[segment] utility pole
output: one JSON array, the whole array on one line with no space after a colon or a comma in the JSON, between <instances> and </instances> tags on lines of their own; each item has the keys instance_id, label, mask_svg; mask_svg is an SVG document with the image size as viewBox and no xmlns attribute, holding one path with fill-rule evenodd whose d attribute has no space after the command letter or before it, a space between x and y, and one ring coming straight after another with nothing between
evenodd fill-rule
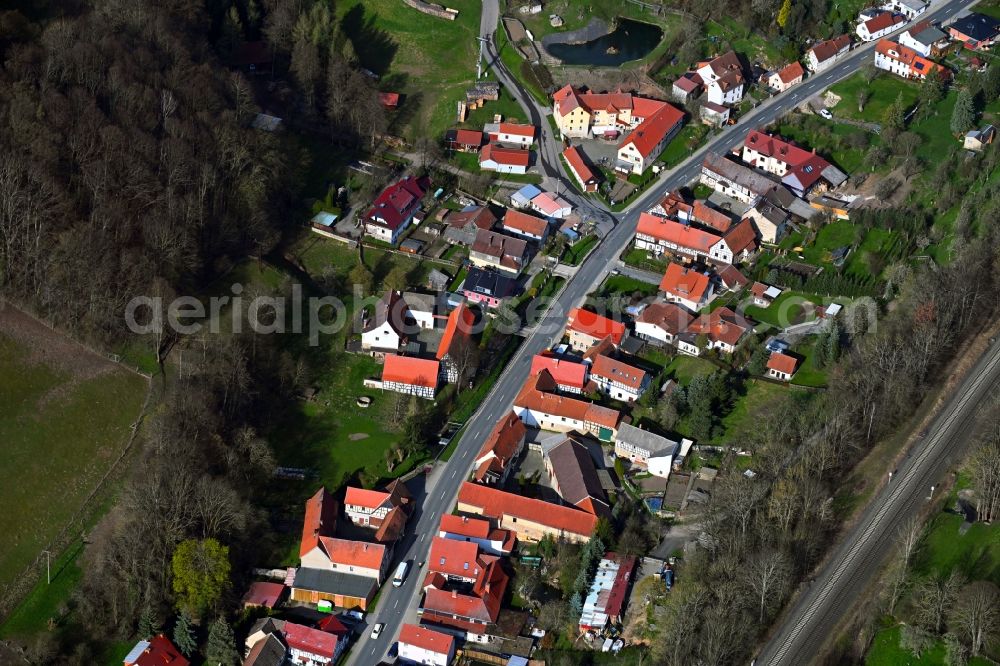
<instances>
[{"instance_id":1,"label":"utility pole","mask_svg":"<svg viewBox=\"0 0 1000 666\"><path fill-rule=\"evenodd\" d=\"M479 43L479 51L477 63L477 80L481 79L483 74L482 70L482 66L484 57L484 52L485 46L488 42L487 38L481 37L476 38Z\"/></svg>"}]
</instances>

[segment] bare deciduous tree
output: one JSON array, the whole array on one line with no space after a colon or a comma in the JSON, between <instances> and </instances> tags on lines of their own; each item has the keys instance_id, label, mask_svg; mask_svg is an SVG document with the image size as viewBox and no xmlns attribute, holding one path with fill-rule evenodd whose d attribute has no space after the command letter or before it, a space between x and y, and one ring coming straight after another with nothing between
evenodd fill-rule
<instances>
[{"instance_id":1,"label":"bare deciduous tree","mask_svg":"<svg viewBox=\"0 0 1000 666\"><path fill-rule=\"evenodd\" d=\"M952 611L950 622L952 628L967 644L972 656L978 656L986 645L990 644L996 636L1000 622L1000 591L995 584L987 581L976 581L965 586L961 591Z\"/></svg>"}]
</instances>

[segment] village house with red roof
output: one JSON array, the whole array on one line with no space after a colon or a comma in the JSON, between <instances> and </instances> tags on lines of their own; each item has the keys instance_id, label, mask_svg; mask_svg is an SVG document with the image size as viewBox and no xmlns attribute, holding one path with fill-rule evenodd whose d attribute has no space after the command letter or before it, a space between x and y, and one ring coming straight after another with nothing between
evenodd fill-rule
<instances>
[{"instance_id":1,"label":"village house with red roof","mask_svg":"<svg viewBox=\"0 0 1000 666\"><path fill-rule=\"evenodd\" d=\"M593 192L597 190L599 181L592 170L586 163L583 156L576 146L569 146L564 150L562 154L570 171L578 185L584 192Z\"/></svg>"},{"instance_id":2,"label":"village house with red roof","mask_svg":"<svg viewBox=\"0 0 1000 666\"><path fill-rule=\"evenodd\" d=\"M635 334L642 339L660 345L672 344L677 336L688 327L693 318L691 314L675 303L665 303L656 302L648 304L634 320Z\"/></svg>"},{"instance_id":3,"label":"village house with red roof","mask_svg":"<svg viewBox=\"0 0 1000 666\"><path fill-rule=\"evenodd\" d=\"M315 628L271 617L259 618L251 627L245 642L245 646L248 654L253 653L255 649L266 641L278 638L287 649L287 656L291 663L315 666L332 666L341 656L349 643L350 631L334 616L328 616L321 619Z\"/></svg>"},{"instance_id":4,"label":"village house with red roof","mask_svg":"<svg viewBox=\"0 0 1000 666\"><path fill-rule=\"evenodd\" d=\"M622 555L612 552L606 552L599 563L590 588L583 602L583 606L578 625L580 632L592 631L601 632L610 625L619 626L623 624L626 604L629 597L629 592L637 562L635 557Z\"/></svg>"},{"instance_id":5,"label":"village house with red roof","mask_svg":"<svg viewBox=\"0 0 1000 666\"><path fill-rule=\"evenodd\" d=\"M851 37L845 34L837 37L819 42L806 51L806 64L810 72L816 73L825 70L850 51L851 45Z\"/></svg>"},{"instance_id":6,"label":"village house with red roof","mask_svg":"<svg viewBox=\"0 0 1000 666\"><path fill-rule=\"evenodd\" d=\"M613 139L625 132L625 136L618 145L615 169L620 172L640 174L647 170L682 126L684 113L666 102L618 91L613 93L595 93L578 89L568 85L553 94L553 116L563 138L584 138L595 137Z\"/></svg>"},{"instance_id":7,"label":"village house with red roof","mask_svg":"<svg viewBox=\"0 0 1000 666\"><path fill-rule=\"evenodd\" d=\"M697 356L703 351L700 338L704 338L705 349L716 349L724 353L732 353L745 336L752 328L751 322L727 307L720 307L712 312L698 317L688 326L687 330L678 337L678 350L684 353Z\"/></svg>"},{"instance_id":8,"label":"village house with red roof","mask_svg":"<svg viewBox=\"0 0 1000 666\"><path fill-rule=\"evenodd\" d=\"M856 32L860 39L864 42L870 42L888 35L906 23L905 17L901 15L886 11L881 11L877 15L861 22L857 25Z\"/></svg>"},{"instance_id":9,"label":"village house with red roof","mask_svg":"<svg viewBox=\"0 0 1000 666\"><path fill-rule=\"evenodd\" d=\"M430 184L428 179L409 176L385 188L374 201L372 207L364 214L365 234L391 244L396 244L403 231L408 227L414 216L420 210L421 202Z\"/></svg>"},{"instance_id":10,"label":"village house with red roof","mask_svg":"<svg viewBox=\"0 0 1000 666\"><path fill-rule=\"evenodd\" d=\"M459 512L482 516L489 519L498 528L514 531L519 541L536 542L546 537L561 538L578 543L586 541L592 536L598 520L595 515L574 507L562 506L469 482L464 482L459 492L456 508Z\"/></svg>"},{"instance_id":11,"label":"village house with red roof","mask_svg":"<svg viewBox=\"0 0 1000 666\"><path fill-rule=\"evenodd\" d=\"M545 468L553 488L566 503L598 517L610 517L610 505L599 480L593 459L586 446L572 436L568 437L547 452L544 459Z\"/></svg>"},{"instance_id":12,"label":"village house with red roof","mask_svg":"<svg viewBox=\"0 0 1000 666\"><path fill-rule=\"evenodd\" d=\"M484 634L489 626L495 623L499 615L501 603L509 582L509 577L503 569L499 557L481 552L477 544L434 536L427 561L427 573L423 584L424 596L420 611L422 621L456 628L478 634Z\"/></svg>"},{"instance_id":13,"label":"village house with red roof","mask_svg":"<svg viewBox=\"0 0 1000 666\"><path fill-rule=\"evenodd\" d=\"M568 313L566 331L569 340L570 347L578 351L586 351L598 342L607 337L611 337L611 343L616 347L620 346L626 334L626 328L624 324L582 308L575 308Z\"/></svg>"},{"instance_id":14,"label":"village house with red roof","mask_svg":"<svg viewBox=\"0 0 1000 666\"><path fill-rule=\"evenodd\" d=\"M456 639L452 635L414 624L406 623L401 626L398 641L398 657L405 663L419 664L423 666L448 666L455 657L456 645Z\"/></svg>"},{"instance_id":15,"label":"village house with red roof","mask_svg":"<svg viewBox=\"0 0 1000 666\"><path fill-rule=\"evenodd\" d=\"M354 541L336 538L335 526L338 506L325 488L321 488L306 504L300 548L300 566L295 572L291 584L291 598L295 601L314 604L324 600L344 608L367 608L384 577L389 560L389 550L382 544Z\"/></svg>"},{"instance_id":16,"label":"village house with red roof","mask_svg":"<svg viewBox=\"0 0 1000 666\"><path fill-rule=\"evenodd\" d=\"M544 352L533 357L529 375L536 375L544 369L549 371L556 383L558 390L568 393L583 394L587 386L589 365L561 357L548 352Z\"/></svg>"},{"instance_id":17,"label":"village house with red roof","mask_svg":"<svg viewBox=\"0 0 1000 666\"><path fill-rule=\"evenodd\" d=\"M184 657L173 643L162 634L147 640L140 640L125 657L123 662L124 666L189 666L190 662Z\"/></svg>"},{"instance_id":18,"label":"village house with red roof","mask_svg":"<svg viewBox=\"0 0 1000 666\"><path fill-rule=\"evenodd\" d=\"M590 367L590 374L591 380L597 387L599 392L613 399L629 403L637 401L649 387L651 379L647 372L604 354L599 354L594 357Z\"/></svg>"},{"instance_id":19,"label":"village house with red roof","mask_svg":"<svg viewBox=\"0 0 1000 666\"><path fill-rule=\"evenodd\" d=\"M796 371L798 363L797 359L789 355L778 352L772 352L767 363L767 375L772 378L782 381L790 381Z\"/></svg>"},{"instance_id":20,"label":"village house with red roof","mask_svg":"<svg viewBox=\"0 0 1000 666\"><path fill-rule=\"evenodd\" d=\"M390 354L385 356L381 379L383 389L427 399L433 399L439 384L440 372L440 362L436 360Z\"/></svg>"},{"instance_id":21,"label":"village house with red roof","mask_svg":"<svg viewBox=\"0 0 1000 666\"><path fill-rule=\"evenodd\" d=\"M924 57L912 49L887 39L881 39L876 46L874 60L876 68L884 70L906 79L924 80L931 72L937 72L943 80L951 79L951 70Z\"/></svg>"},{"instance_id":22,"label":"village house with red roof","mask_svg":"<svg viewBox=\"0 0 1000 666\"><path fill-rule=\"evenodd\" d=\"M558 394L558 387L548 370L543 370L537 375L529 377L525 385L514 400L514 411L522 422L527 426L557 432L569 432L573 430L592 433L603 441L612 441L622 416L618 411L582 400Z\"/></svg>"},{"instance_id":23,"label":"village house with red roof","mask_svg":"<svg viewBox=\"0 0 1000 666\"><path fill-rule=\"evenodd\" d=\"M770 88L775 91L780 93L785 91L796 84L801 83L805 75L805 71L800 62L794 61L784 67L780 70L771 74L767 81Z\"/></svg>"},{"instance_id":24,"label":"village house with red roof","mask_svg":"<svg viewBox=\"0 0 1000 666\"><path fill-rule=\"evenodd\" d=\"M546 220L515 209L507 209L502 221L502 229L519 237L541 242L548 236L549 225Z\"/></svg>"},{"instance_id":25,"label":"village house with red roof","mask_svg":"<svg viewBox=\"0 0 1000 666\"><path fill-rule=\"evenodd\" d=\"M478 152L484 141L484 135L482 131L466 129L457 129L449 131L446 135L446 143L451 150L469 153Z\"/></svg>"},{"instance_id":26,"label":"village house with red roof","mask_svg":"<svg viewBox=\"0 0 1000 666\"><path fill-rule=\"evenodd\" d=\"M413 502L413 498L405 484L398 480L392 481L383 491L358 488L353 486L348 486L345 492L344 505L345 514L352 523L357 526L379 529L387 522L392 522L391 515L395 512L402 513L404 524Z\"/></svg>"},{"instance_id":27,"label":"village house with red roof","mask_svg":"<svg viewBox=\"0 0 1000 666\"><path fill-rule=\"evenodd\" d=\"M635 247L646 250L658 255L668 252L722 264L733 264L746 258L756 250L757 235L751 220L745 219L734 225L723 236L716 232L700 229L688 224L660 217L647 212L641 212L635 234Z\"/></svg>"},{"instance_id":28,"label":"village house with red roof","mask_svg":"<svg viewBox=\"0 0 1000 666\"><path fill-rule=\"evenodd\" d=\"M493 527L489 521L473 517L450 514L443 514L441 519L438 536L448 539L476 543L483 552L498 556L509 556L513 550L516 540L516 534L512 531Z\"/></svg>"},{"instance_id":29,"label":"village house with red roof","mask_svg":"<svg viewBox=\"0 0 1000 666\"><path fill-rule=\"evenodd\" d=\"M493 126L487 126L489 141L504 144L507 146L516 147L524 149L528 149L534 142L534 138L537 130L534 125L502 122Z\"/></svg>"},{"instance_id":30,"label":"village house with red roof","mask_svg":"<svg viewBox=\"0 0 1000 666\"><path fill-rule=\"evenodd\" d=\"M489 485L502 485L506 480L512 468L512 464L523 450L526 437L526 428L514 412L508 412L495 426L485 441L474 462L473 475L477 482Z\"/></svg>"},{"instance_id":31,"label":"village house with red roof","mask_svg":"<svg viewBox=\"0 0 1000 666\"><path fill-rule=\"evenodd\" d=\"M743 161L757 168L780 177L783 184L798 196L802 197L814 190L821 181L836 188L847 180L847 176L828 161L812 151L805 150L779 136L771 135L752 129L744 139L741 155Z\"/></svg>"},{"instance_id":32,"label":"village house with red roof","mask_svg":"<svg viewBox=\"0 0 1000 666\"><path fill-rule=\"evenodd\" d=\"M520 174L526 173L530 163L530 153L527 149L502 147L497 144L489 143L481 148L479 154L479 166L482 171L494 171L499 173Z\"/></svg>"},{"instance_id":33,"label":"village house with red roof","mask_svg":"<svg viewBox=\"0 0 1000 666\"><path fill-rule=\"evenodd\" d=\"M712 103L723 106L732 106L740 103L743 98L746 80L744 76L742 64L736 52L730 51L697 65L696 72L703 82L707 93L707 100Z\"/></svg>"},{"instance_id":34,"label":"village house with red roof","mask_svg":"<svg viewBox=\"0 0 1000 666\"><path fill-rule=\"evenodd\" d=\"M476 372L475 355L475 343L471 340L476 320L475 313L463 302L456 307L449 315L444 331L436 352L436 357L447 382L454 383L466 380Z\"/></svg>"},{"instance_id":35,"label":"village house with red roof","mask_svg":"<svg viewBox=\"0 0 1000 666\"><path fill-rule=\"evenodd\" d=\"M712 298L714 289L710 278L707 274L699 272L690 267L672 261L667 267L659 287L667 301L679 304L691 311L696 312L708 305Z\"/></svg>"}]
</instances>

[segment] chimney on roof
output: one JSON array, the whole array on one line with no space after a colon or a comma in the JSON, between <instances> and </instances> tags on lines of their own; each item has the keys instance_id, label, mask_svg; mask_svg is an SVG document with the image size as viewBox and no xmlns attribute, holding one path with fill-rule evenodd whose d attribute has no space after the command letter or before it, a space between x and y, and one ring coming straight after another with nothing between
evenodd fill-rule
<instances>
[{"instance_id":1,"label":"chimney on roof","mask_svg":"<svg viewBox=\"0 0 1000 666\"><path fill-rule=\"evenodd\" d=\"M452 589L454 590L451 591L452 597L452 599L457 599L457 590Z\"/></svg>"}]
</instances>

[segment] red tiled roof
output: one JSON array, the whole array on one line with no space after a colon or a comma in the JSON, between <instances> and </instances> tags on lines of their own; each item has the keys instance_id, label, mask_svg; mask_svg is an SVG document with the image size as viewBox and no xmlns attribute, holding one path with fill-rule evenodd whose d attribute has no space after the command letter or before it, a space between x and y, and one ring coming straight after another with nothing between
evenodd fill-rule
<instances>
[{"instance_id":1,"label":"red tiled roof","mask_svg":"<svg viewBox=\"0 0 1000 666\"><path fill-rule=\"evenodd\" d=\"M638 390L647 376L645 371L604 355L599 355L594 361L591 371L592 375L602 377L626 385L634 390Z\"/></svg>"},{"instance_id":2,"label":"red tiled roof","mask_svg":"<svg viewBox=\"0 0 1000 666\"><path fill-rule=\"evenodd\" d=\"M571 329L598 339L610 336L614 345L620 345L626 331L624 323L617 322L582 308L574 308L568 315L567 329Z\"/></svg>"},{"instance_id":3,"label":"red tiled roof","mask_svg":"<svg viewBox=\"0 0 1000 666\"><path fill-rule=\"evenodd\" d=\"M553 101L560 106L560 113L564 115L581 106L577 91L571 85L567 85L553 94Z\"/></svg>"},{"instance_id":4,"label":"red tiled roof","mask_svg":"<svg viewBox=\"0 0 1000 666\"><path fill-rule=\"evenodd\" d=\"M718 272L723 285L730 289L745 286L749 281L734 265L727 265Z\"/></svg>"},{"instance_id":5,"label":"red tiled roof","mask_svg":"<svg viewBox=\"0 0 1000 666\"><path fill-rule=\"evenodd\" d=\"M161 634L154 637L149 641L149 646L138 656L134 662L125 662L125 666L189 666L189 661L185 658L168 638Z\"/></svg>"},{"instance_id":6,"label":"red tiled roof","mask_svg":"<svg viewBox=\"0 0 1000 666\"><path fill-rule=\"evenodd\" d=\"M749 321L726 307L716 309L712 313L702 315L692 322L687 331L695 335L705 334L712 342L722 342L734 347L744 333L752 327Z\"/></svg>"},{"instance_id":7,"label":"red tiled roof","mask_svg":"<svg viewBox=\"0 0 1000 666\"><path fill-rule=\"evenodd\" d=\"M587 368L585 364L562 359L550 355L541 354L533 356L530 374L535 375L543 369L547 369L559 386L568 386L583 390L586 384Z\"/></svg>"},{"instance_id":8,"label":"red tiled roof","mask_svg":"<svg viewBox=\"0 0 1000 666\"><path fill-rule=\"evenodd\" d=\"M756 230L750 218L744 218L725 234L724 239L732 252L735 255L747 250L752 250L756 245Z\"/></svg>"},{"instance_id":9,"label":"red tiled roof","mask_svg":"<svg viewBox=\"0 0 1000 666\"><path fill-rule=\"evenodd\" d=\"M527 149L505 148L499 147L492 143L481 147L479 159L480 164L486 161L492 160L498 164L528 167L530 162L530 153Z\"/></svg>"},{"instance_id":10,"label":"red tiled roof","mask_svg":"<svg viewBox=\"0 0 1000 666\"><path fill-rule=\"evenodd\" d=\"M767 369L774 370L789 375L794 374L797 364L797 359L791 356L778 352L772 352L767 363Z\"/></svg>"},{"instance_id":11,"label":"red tiled roof","mask_svg":"<svg viewBox=\"0 0 1000 666\"><path fill-rule=\"evenodd\" d=\"M451 514L443 514L440 523L440 530L447 533L481 539L488 539L492 528L489 522L484 520Z\"/></svg>"},{"instance_id":12,"label":"red tiled roof","mask_svg":"<svg viewBox=\"0 0 1000 666\"><path fill-rule=\"evenodd\" d=\"M536 377L530 378L513 402L515 406L555 416L560 416L613 429L617 427L621 417L618 411L582 400L561 396L548 392L556 388L555 381L547 370L542 370Z\"/></svg>"},{"instance_id":13,"label":"red tiled roof","mask_svg":"<svg viewBox=\"0 0 1000 666\"><path fill-rule=\"evenodd\" d=\"M300 557L317 547L320 537L334 535L335 531L338 512L338 504L322 486L306 503L304 523L300 545Z\"/></svg>"},{"instance_id":14,"label":"red tiled roof","mask_svg":"<svg viewBox=\"0 0 1000 666\"><path fill-rule=\"evenodd\" d=\"M371 509L375 509L381 506L391 498L387 492L359 488L349 486L346 490L344 502L348 505L358 506Z\"/></svg>"},{"instance_id":15,"label":"red tiled roof","mask_svg":"<svg viewBox=\"0 0 1000 666\"><path fill-rule=\"evenodd\" d=\"M946 78L951 76L950 70L922 56L912 49L887 39L880 39L876 46L876 51L886 57L906 65L921 75L926 76L932 71L939 70Z\"/></svg>"},{"instance_id":16,"label":"red tiled roof","mask_svg":"<svg viewBox=\"0 0 1000 666\"><path fill-rule=\"evenodd\" d=\"M788 84L804 76L805 72L800 62L794 61L783 68L776 74L783 83Z\"/></svg>"},{"instance_id":17,"label":"red tiled roof","mask_svg":"<svg viewBox=\"0 0 1000 666\"><path fill-rule=\"evenodd\" d=\"M610 617L620 617L627 595L628 585L636 565L636 557L624 556L609 551L603 558L619 562L619 568L604 607L605 613Z\"/></svg>"},{"instance_id":18,"label":"red tiled roof","mask_svg":"<svg viewBox=\"0 0 1000 666\"><path fill-rule=\"evenodd\" d=\"M823 170L831 166L829 162L814 152L808 151L778 136L769 135L752 129L747 135L744 141L744 146L766 156L774 158L786 164L788 169L786 176L791 175L795 176L803 188L808 188L821 178Z\"/></svg>"},{"instance_id":19,"label":"red tiled roof","mask_svg":"<svg viewBox=\"0 0 1000 666\"><path fill-rule=\"evenodd\" d=\"M815 56L818 63L822 63L842 51L850 45L851 39L849 35L845 34L832 39L820 42L811 48L810 50Z\"/></svg>"},{"instance_id":20,"label":"red tiled roof","mask_svg":"<svg viewBox=\"0 0 1000 666\"><path fill-rule=\"evenodd\" d=\"M498 520L505 516L527 520L553 529L586 537L592 534L597 522L596 516L576 508L552 504L541 500L525 497L469 482L464 482L458 496L458 502L477 508L482 515Z\"/></svg>"},{"instance_id":21,"label":"red tiled roof","mask_svg":"<svg viewBox=\"0 0 1000 666\"><path fill-rule=\"evenodd\" d=\"M348 635L350 631L335 615L327 615L317 622L317 628L324 632L339 636L337 637Z\"/></svg>"},{"instance_id":22,"label":"red tiled roof","mask_svg":"<svg viewBox=\"0 0 1000 666\"><path fill-rule=\"evenodd\" d=\"M459 129L455 131L453 143L464 146L471 146L480 147L483 142L483 132L477 130Z\"/></svg>"},{"instance_id":23,"label":"red tiled roof","mask_svg":"<svg viewBox=\"0 0 1000 666\"><path fill-rule=\"evenodd\" d=\"M504 123L499 123L499 133L533 138L535 134L535 126L526 124Z\"/></svg>"},{"instance_id":24,"label":"red tiled roof","mask_svg":"<svg viewBox=\"0 0 1000 666\"><path fill-rule=\"evenodd\" d=\"M710 207L700 200L696 200L693 205L692 210L692 215L695 221L724 233L728 230L732 223L732 218L723 212Z\"/></svg>"},{"instance_id":25,"label":"red tiled roof","mask_svg":"<svg viewBox=\"0 0 1000 666\"><path fill-rule=\"evenodd\" d=\"M587 183L596 179L594 174L584 161L576 146L569 146L563 151L563 155L569 165L583 183Z\"/></svg>"},{"instance_id":26,"label":"red tiled roof","mask_svg":"<svg viewBox=\"0 0 1000 666\"><path fill-rule=\"evenodd\" d=\"M320 541L330 560L334 563L378 570L381 568L387 554L386 546L380 544L327 537L321 537Z\"/></svg>"},{"instance_id":27,"label":"red tiled roof","mask_svg":"<svg viewBox=\"0 0 1000 666\"><path fill-rule=\"evenodd\" d=\"M438 654L450 655L454 648L455 639L453 636L416 625L407 623L402 625L399 636L399 642Z\"/></svg>"},{"instance_id":28,"label":"red tiled roof","mask_svg":"<svg viewBox=\"0 0 1000 666\"><path fill-rule=\"evenodd\" d=\"M437 388L440 365L438 361L390 354L385 357L382 375L382 382L392 382L429 388Z\"/></svg>"},{"instance_id":29,"label":"red tiled roof","mask_svg":"<svg viewBox=\"0 0 1000 666\"><path fill-rule=\"evenodd\" d=\"M671 243L680 247L698 251L702 253L708 253L709 249L719 241L721 237L708 232L693 228L688 225L671 220L667 220L642 211L637 224L636 233L646 235L663 242Z\"/></svg>"},{"instance_id":30,"label":"red tiled roof","mask_svg":"<svg viewBox=\"0 0 1000 666\"><path fill-rule=\"evenodd\" d=\"M374 537L377 542L382 543L391 543L397 541L403 533L408 516L405 510L400 506L396 506L391 509L376 530Z\"/></svg>"},{"instance_id":31,"label":"red tiled roof","mask_svg":"<svg viewBox=\"0 0 1000 666\"><path fill-rule=\"evenodd\" d=\"M674 81L672 85L685 92L689 93L699 90L700 84L693 80L694 79L686 74L684 74Z\"/></svg>"},{"instance_id":32,"label":"red tiled roof","mask_svg":"<svg viewBox=\"0 0 1000 666\"><path fill-rule=\"evenodd\" d=\"M461 337L467 337L471 335L475 322L475 313L463 303L462 303L449 314L446 326L437 351L436 358L440 361L450 352L452 344L456 339L456 333Z\"/></svg>"},{"instance_id":33,"label":"red tiled roof","mask_svg":"<svg viewBox=\"0 0 1000 666\"><path fill-rule=\"evenodd\" d=\"M436 536L432 538L430 551L427 562L428 570L447 576L474 579L478 578L485 567L486 563L481 560L478 543L462 541Z\"/></svg>"},{"instance_id":34,"label":"red tiled roof","mask_svg":"<svg viewBox=\"0 0 1000 666\"><path fill-rule=\"evenodd\" d=\"M448 215L447 222L450 226L459 229L465 229L468 225L473 224L479 229L490 229L493 225L497 218L488 207L473 207L469 210L453 212Z\"/></svg>"},{"instance_id":35,"label":"red tiled roof","mask_svg":"<svg viewBox=\"0 0 1000 666\"><path fill-rule=\"evenodd\" d=\"M394 230L400 227L403 223L419 205L429 183L426 179L420 179L410 176L395 183L385 188L375 200L372 207L365 215L366 220L389 228ZM380 222L375 221L376 215L384 220Z\"/></svg>"},{"instance_id":36,"label":"red tiled roof","mask_svg":"<svg viewBox=\"0 0 1000 666\"><path fill-rule=\"evenodd\" d=\"M889 12L883 12L865 22L864 25L870 35L886 29L892 26L899 25L906 21L901 15L893 14Z\"/></svg>"},{"instance_id":37,"label":"red tiled roof","mask_svg":"<svg viewBox=\"0 0 1000 666\"><path fill-rule=\"evenodd\" d=\"M519 271L524 267L528 245L526 240L479 228L470 251L496 258L501 265L512 270Z\"/></svg>"},{"instance_id":38,"label":"red tiled roof","mask_svg":"<svg viewBox=\"0 0 1000 666\"><path fill-rule=\"evenodd\" d=\"M508 209L503 219L503 226L526 234L540 237L544 236L548 228L548 224L546 220L528 214L515 209Z\"/></svg>"},{"instance_id":39,"label":"red tiled roof","mask_svg":"<svg viewBox=\"0 0 1000 666\"><path fill-rule=\"evenodd\" d=\"M502 472L516 454L526 434L526 428L512 411L506 414L490 433L477 457L478 460L491 452L495 455L475 472L475 477L479 482L484 479L487 471Z\"/></svg>"},{"instance_id":40,"label":"red tiled roof","mask_svg":"<svg viewBox=\"0 0 1000 666\"><path fill-rule=\"evenodd\" d=\"M636 321L655 325L672 335L676 335L688 327L694 317L682 308L674 303L651 303L643 309Z\"/></svg>"},{"instance_id":41,"label":"red tiled roof","mask_svg":"<svg viewBox=\"0 0 1000 666\"><path fill-rule=\"evenodd\" d=\"M670 262L660 284L660 290L670 295L697 303L703 299L709 287L710 281L708 276L674 262Z\"/></svg>"},{"instance_id":42,"label":"red tiled roof","mask_svg":"<svg viewBox=\"0 0 1000 666\"><path fill-rule=\"evenodd\" d=\"M242 600L244 606L260 606L273 609L277 604L285 590L285 586L281 583L256 581L252 583Z\"/></svg>"},{"instance_id":43,"label":"red tiled roof","mask_svg":"<svg viewBox=\"0 0 1000 666\"><path fill-rule=\"evenodd\" d=\"M290 649L296 649L300 651L332 658L336 651L338 638L335 634L286 621L283 630L284 637Z\"/></svg>"},{"instance_id":44,"label":"red tiled roof","mask_svg":"<svg viewBox=\"0 0 1000 666\"><path fill-rule=\"evenodd\" d=\"M400 94L393 92L380 92L378 95L379 102L384 106L390 108L394 108L398 105Z\"/></svg>"},{"instance_id":45,"label":"red tiled roof","mask_svg":"<svg viewBox=\"0 0 1000 666\"><path fill-rule=\"evenodd\" d=\"M668 134L683 121L684 113L664 101L663 107L648 117L635 128L622 142L619 146L619 150L631 142L644 158L648 158L664 137Z\"/></svg>"}]
</instances>

